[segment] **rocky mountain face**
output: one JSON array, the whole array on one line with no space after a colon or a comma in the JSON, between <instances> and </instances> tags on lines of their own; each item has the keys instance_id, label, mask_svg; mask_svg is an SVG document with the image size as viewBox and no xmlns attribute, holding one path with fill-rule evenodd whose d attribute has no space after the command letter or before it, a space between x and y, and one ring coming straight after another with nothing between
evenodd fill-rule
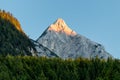
<instances>
[{"instance_id":1,"label":"rocky mountain face","mask_svg":"<svg viewBox=\"0 0 120 80\"><path fill-rule=\"evenodd\" d=\"M33 56L38 55L34 52L36 51L34 47L34 45L26 35L23 31L22 28L21 28L19 23L17 19L13 17L10 13L4 11L0 11L0 55L5 55L3 56L10 55L15 55L13 56L19 55L23 55L21 56L28 55Z\"/></svg>"},{"instance_id":2,"label":"rocky mountain face","mask_svg":"<svg viewBox=\"0 0 120 80\"><path fill-rule=\"evenodd\" d=\"M105 51L104 47L100 44L90 40L90 39L87 38L79 34L78 34L67 26L67 24L63 21L65 20L59 19L55 22L56 23L51 24L43 33L34 43L36 45L35 49L36 47L38 54L38 56L44 56L42 55L49 57L50 55L50 57L54 56L55 58L55 56L65 59L69 58L73 58L74 59L79 57L90 58L96 58L94 57L103 58L105 59L112 56L107 52Z\"/></svg>"},{"instance_id":3,"label":"rocky mountain face","mask_svg":"<svg viewBox=\"0 0 120 80\"><path fill-rule=\"evenodd\" d=\"M50 57L48 58L55 57L59 57L57 55L46 47L45 47L41 44L36 41L32 40L31 39L32 44L33 42L37 51L37 56Z\"/></svg>"}]
</instances>

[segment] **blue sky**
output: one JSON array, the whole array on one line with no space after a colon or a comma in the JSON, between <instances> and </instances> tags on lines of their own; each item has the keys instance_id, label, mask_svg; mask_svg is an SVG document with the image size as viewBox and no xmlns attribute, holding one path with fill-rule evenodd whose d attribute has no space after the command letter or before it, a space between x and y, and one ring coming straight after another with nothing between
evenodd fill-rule
<instances>
[{"instance_id":1,"label":"blue sky","mask_svg":"<svg viewBox=\"0 0 120 80\"><path fill-rule=\"evenodd\" d=\"M120 58L120 36L120 0L0 0L0 9L5 10L10 12L19 20L24 31L29 37L35 40L41 35L44 30L58 18L63 18L68 25L68 26L74 30L78 33L85 36L93 41L103 44L106 50L115 57L118 58Z\"/></svg>"}]
</instances>

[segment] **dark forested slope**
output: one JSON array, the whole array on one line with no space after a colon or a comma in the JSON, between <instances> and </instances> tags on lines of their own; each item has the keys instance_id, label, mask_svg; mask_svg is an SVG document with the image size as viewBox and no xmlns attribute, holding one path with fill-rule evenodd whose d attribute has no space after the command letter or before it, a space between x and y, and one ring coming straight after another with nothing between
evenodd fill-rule
<instances>
[{"instance_id":1,"label":"dark forested slope","mask_svg":"<svg viewBox=\"0 0 120 80\"><path fill-rule=\"evenodd\" d=\"M10 13L3 11L0 10L0 55L5 55L5 56L9 54L12 55L35 55L34 51L36 50L34 48L33 45L29 39L22 30L20 26L20 24L17 19L13 17Z\"/></svg>"}]
</instances>

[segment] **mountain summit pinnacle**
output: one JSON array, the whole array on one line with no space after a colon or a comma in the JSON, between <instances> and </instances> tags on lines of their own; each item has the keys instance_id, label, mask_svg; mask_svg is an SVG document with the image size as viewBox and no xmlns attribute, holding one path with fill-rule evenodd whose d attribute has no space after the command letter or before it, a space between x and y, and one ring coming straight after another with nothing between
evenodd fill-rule
<instances>
[{"instance_id":1,"label":"mountain summit pinnacle","mask_svg":"<svg viewBox=\"0 0 120 80\"><path fill-rule=\"evenodd\" d=\"M51 24L49 28L48 29L48 30L57 32L61 33L59 32L64 33L67 35L72 35L73 36L77 34L77 33L68 27L66 23L65 23L63 19L59 18L58 18L55 23Z\"/></svg>"}]
</instances>

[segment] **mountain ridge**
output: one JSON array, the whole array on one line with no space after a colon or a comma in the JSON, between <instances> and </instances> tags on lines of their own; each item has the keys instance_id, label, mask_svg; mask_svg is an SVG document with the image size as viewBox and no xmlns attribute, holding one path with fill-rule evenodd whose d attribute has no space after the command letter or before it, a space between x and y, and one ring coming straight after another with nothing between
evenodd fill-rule
<instances>
[{"instance_id":1,"label":"mountain ridge","mask_svg":"<svg viewBox=\"0 0 120 80\"><path fill-rule=\"evenodd\" d=\"M73 58L73 59L81 57L86 58L94 58L96 57L106 59L112 56L106 51L102 45L96 42L92 41L89 39L77 33L68 26L63 19L59 18L45 30L41 36L35 41L30 39L24 32L21 27L19 21L8 12L2 11L0 9L0 55L5 55L5 56L10 54L11 55L15 55L13 56L19 55L26 56L24 55L37 56L54 57L58 57L64 59Z\"/></svg>"},{"instance_id":2,"label":"mountain ridge","mask_svg":"<svg viewBox=\"0 0 120 80\"><path fill-rule=\"evenodd\" d=\"M43 33L36 41L46 47L50 50L55 53L61 58L76 58L80 57L89 58L94 58L98 56L100 58L105 58L105 59L109 57L111 57L111 55L107 52L105 51L104 47L100 44L90 40L90 39L87 38L81 35L76 33L74 30L70 29L64 21L64 20L60 18L61 19L56 20L56 22L55 22L48 27ZM71 33L72 32L74 33Z\"/></svg>"}]
</instances>

